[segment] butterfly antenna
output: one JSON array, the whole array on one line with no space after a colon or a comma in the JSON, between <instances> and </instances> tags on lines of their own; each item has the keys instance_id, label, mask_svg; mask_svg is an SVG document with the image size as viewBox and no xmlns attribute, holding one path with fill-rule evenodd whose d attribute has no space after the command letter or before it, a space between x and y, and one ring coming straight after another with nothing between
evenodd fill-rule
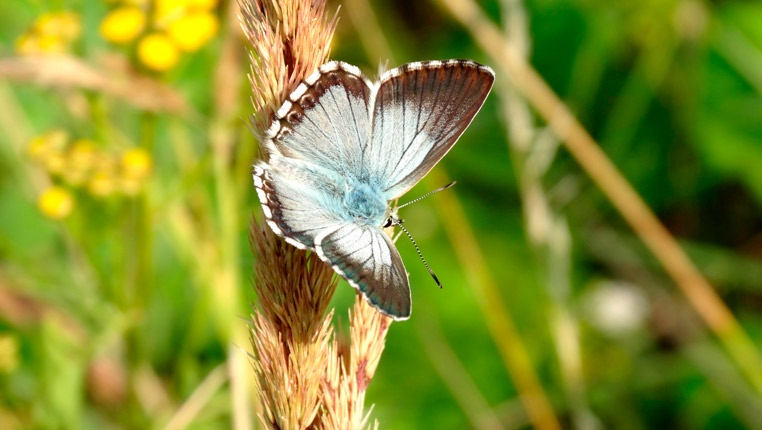
<instances>
[{"instance_id":1,"label":"butterfly antenna","mask_svg":"<svg viewBox=\"0 0 762 430\"><path fill-rule=\"evenodd\" d=\"M455 185L457 183L454 181L450 183L439 188L429 192L411 201L396 207L396 210L417 202L431 195L445 190Z\"/></svg>"},{"instance_id":2,"label":"butterfly antenna","mask_svg":"<svg viewBox=\"0 0 762 430\"><path fill-rule=\"evenodd\" d=\"M410 233L408 231L402 224L403 220L399 220L396 224L405 234L411 241L416 251L423 263L436 283L441 289L442 285L438 278L425 259L422 254L417 244ZM453 185L454 182L447 186L433 192L439 191Z\"/></svg>"}]
</instances>

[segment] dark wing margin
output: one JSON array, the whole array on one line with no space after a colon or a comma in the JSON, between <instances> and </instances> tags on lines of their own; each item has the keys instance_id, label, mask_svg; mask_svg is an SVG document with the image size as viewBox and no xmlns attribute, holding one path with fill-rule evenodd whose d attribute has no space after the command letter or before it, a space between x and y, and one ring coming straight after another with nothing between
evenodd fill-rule
<instances>
[{"instance_id":1,"label":"dark wing margin","mask_svg":"<svg viewBox=\"0 0 762 430\"><path fill-rule=\"evenodd\" d=\"M408 276L399 253L387 235L378 227L346 223L335 230L315 238L315 248L320 258L327 262L356 289L363 295L368 302L382 313L396 320L407 320L411 313L411 295Z\"/></svg>"},{"instance_id":2,"label":"dark wing margin","mask_svg":"<svg viewBox=\"0 0 762 430\"><path fill-rule=\"evenodd\" d=\"M494 82L494 73L490 68L468 60L449 60L410 63L382 74L372 107L372 139L363 161L371 168L370 173L373 177L384 178L386 193L392 197L399 197L422 179L451 148L471 122L482 106Z\"/></svg>"}]
</instances>

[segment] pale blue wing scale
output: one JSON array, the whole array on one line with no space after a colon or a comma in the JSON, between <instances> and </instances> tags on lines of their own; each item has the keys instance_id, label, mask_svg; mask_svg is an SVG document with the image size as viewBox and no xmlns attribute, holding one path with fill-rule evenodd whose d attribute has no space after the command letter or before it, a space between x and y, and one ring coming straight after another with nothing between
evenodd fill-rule
<instances>
[{"instance_id":1,"label":"pale blue wing scale","mask_svg":"<svg viewBox=\"0 0 762 430\"><path fill-rule=\"evenodd\" d=\"M480 109L494 82L494 74L490 68L467 60L449 60L411 63L389 71L382 75L373 102L371 144L365 152L363 159L371 177L384 179L383 189L390 200L401 196L423 178L452 147Z\"/></svg>"},{"instance_id":2,"label":"pale blue wing scale","mask_svg":"<svg viewBox=\"0 0 762 430\"><path fill-rule=\"evenodd\" d=\"M381 312L397 320L403 320L409 318L411 311L411 297L408 276L399 253L387 235L379 227L350 223L346 223L331 231L327 231L316 238L315 247L319 257L328 263Z\"/></svg>"},{"instance_id":3,"label":"pale blue wing scale","mask_svg":"<svg viewBox=\"0 0 762 430\"><path fill-rule=\"evenodd\" d=\"M283 237L290 243L300 248L315 248L315 238L324 232L334 230L346 220L336 211L340 206L336 199L337 194L335 176L330 172L314 164L283 158L275 158L269 163L260 163L255 166L253 171L255 187L268 223L275 233Z\"/></svg>"},{"instance_id":4,"label":"pale blue wing scale","mask_svg":"<svg viewBox=\"0 0 762 430\"><path fill-rule=\"evenodd\" d=\"M372 84L363 76L358 68L342 62L330 62L323 65L296 88L277 112L263 143L270 157L282 157L306 161L331 170L339 174L349 174L358 175L362 165L362 154L369 141L370 131L370 115L368 105L372 91Z\"/></svg>"}]
</instances>

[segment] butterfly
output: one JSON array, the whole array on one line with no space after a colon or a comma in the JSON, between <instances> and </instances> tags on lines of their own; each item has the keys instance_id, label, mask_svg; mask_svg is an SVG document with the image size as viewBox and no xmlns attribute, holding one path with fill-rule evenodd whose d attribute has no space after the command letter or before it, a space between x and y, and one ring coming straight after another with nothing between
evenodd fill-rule
<instances>
[{"instance_id":1,"label":"butterfly","mask_svg":"<svg viewBox=\"0 0 762 430\"><path fill-rule=\"evenodd\" d=\"M355 66L335 60L324 64L300 83L278 110L262 141L268 160L258 162L253 169L254 184L268 225L278 235L297 248L312 250L363 295L366 300L380 312L399 321L410 317L412 304L408 275L398 251L382 228L401 224L396 211L390 204L418 183L451 148L481 108L494 82L494 72L488 67L469 60L446 60L409 63L383 73L376 82L369 79Z\"/></svg>"}]
</instances>

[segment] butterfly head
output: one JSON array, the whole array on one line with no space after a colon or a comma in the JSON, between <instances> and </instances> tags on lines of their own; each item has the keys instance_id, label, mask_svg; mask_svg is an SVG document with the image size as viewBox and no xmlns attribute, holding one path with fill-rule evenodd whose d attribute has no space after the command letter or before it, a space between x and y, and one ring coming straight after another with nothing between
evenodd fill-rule
<instances>
[{"instance_id":1,"label":"butterfly head","mask_svg":"<svg viewBox=\"0 0 762 430\"><path fill-rule=\"evenodd\" d=\"M399 207L390 207L385 215L385 219L381 227L385 229L390 227L401 226L404 221L403 219L399 218L397 211Z\"/></svg>"}]
</instances>

